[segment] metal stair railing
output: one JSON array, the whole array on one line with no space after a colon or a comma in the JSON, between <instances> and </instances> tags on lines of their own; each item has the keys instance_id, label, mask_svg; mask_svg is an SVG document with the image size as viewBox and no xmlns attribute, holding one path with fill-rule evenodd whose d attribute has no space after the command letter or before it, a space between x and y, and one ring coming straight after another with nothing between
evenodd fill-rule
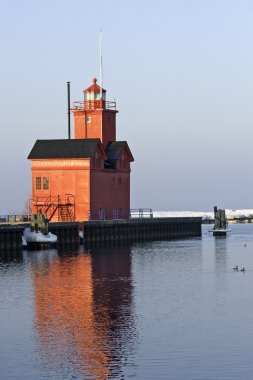
<instances>
[{"instance_id":1,"label":"metal stair railing","mask_svg":"<svg viewBox=\"0 0 253 380\"><path fill-rule=\"evenodd\" d=\"M61 201L60 195L54 196L49 195L48 197L40 197L36 196L32 197L32 203L36 208L38 213L42 214L46 214L48 220L50 222L58 209L58 220L73 221L75 220L75 196L72 194L65 194L64 202Z\"/></svg>"},{"instance_id":2,"label":"metal stair railing","mask_svg":"<svg viewBox=\"0 0 253 380\"><path fill-rule=\"evenodd\" d=\"M39 213L43 214L47 214L47 212L51 206L51 195L49 196L48 197L43 205L39 210Z\"/></svg>"},{"instance_id":3,"label":"metal stair railing","mask_svg":"<svg viewBox=\"0 0 253 380\"><path fill-rule=\"evenodd\" d=\"M51 208L52 210L50 215L49 217L47 213L48 219L50 221L51 221L56 212L59 207L60 201L60 197L59 195L55 197L51 197L51 204L49 208L48 207L48 212ZM55 201L56 199L56 203Z\"/></svg>"}]
</instances>

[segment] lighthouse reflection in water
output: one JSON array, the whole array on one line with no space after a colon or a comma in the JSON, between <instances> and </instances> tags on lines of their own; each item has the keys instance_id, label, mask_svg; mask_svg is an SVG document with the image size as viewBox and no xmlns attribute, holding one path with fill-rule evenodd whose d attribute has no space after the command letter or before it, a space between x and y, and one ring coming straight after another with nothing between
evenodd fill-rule
<instances>
[{"instance_id":1,"label":"lighthouse reflection in water","mask_svg":"<svg viewBox=\"0 0 253 380\"><path fill-rule=\"evenodd\" d=\"M134 243L128 246L93 248L89 251L82 248L72 252L51 250L47 251L23 252L17 257L6 255L0 258L0 379L9 380L100 380L104 379L173 380L239 380L253 380L253 304L252 299L253 277L253 224L233 224L233 233L226 237L214 237L208 232L209 226L202 226L202 237L181 240ZM246 268L245 272L232 270L235 265Z\"/></svg>"},{"instance_id":2,"label":"lighthouse reflection in water","mask_svg":"<svg viewBox=\"0 0 253 380\"><path fill-rule=\"evenodd\" d=\"M34 287L35 307L34 321L40 360L45 375L60 374L69 378L96 379L119 378L125 364L129 365L131 354L137 342L135 327L135 317L133 309L133 294L131 274L131 256L129 252L130 247L113 247L109 250L97 249L91 252L85 251L81 254L60 254L53 251L43 252L32 257L31 273Z\"/></svg>"}]
</instances>

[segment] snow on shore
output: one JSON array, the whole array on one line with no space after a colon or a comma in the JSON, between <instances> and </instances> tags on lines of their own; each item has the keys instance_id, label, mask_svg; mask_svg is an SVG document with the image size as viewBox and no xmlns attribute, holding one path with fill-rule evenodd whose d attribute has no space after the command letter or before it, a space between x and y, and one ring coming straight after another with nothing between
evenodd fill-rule
<instances>
[{"instance_id":1,"label":"snow on shore","mask_svg":"<svg viewBox=\"0 0 253 380\"><path fill-rule=\"evenodd\" d=\"M157 211L153 211L153 216L156 217L201 217L204 219L213 219L214 217L214 213L209 211ZM253 216L253 209L249 209L237 210L234 211L230 209L226 209L226 215L228 219L232 219L238 217L246 217Z\"/></svg>"}]
</instances>

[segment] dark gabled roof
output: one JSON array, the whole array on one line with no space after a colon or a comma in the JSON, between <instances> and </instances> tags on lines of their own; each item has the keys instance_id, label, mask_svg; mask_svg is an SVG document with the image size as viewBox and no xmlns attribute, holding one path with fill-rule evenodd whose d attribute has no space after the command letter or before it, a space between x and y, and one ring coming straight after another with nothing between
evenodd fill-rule
<instances>
[{"instance_id":1,"label":"dark gabled roof","mask_svg":"<svg viewBox=\"0 0 253 380\"><path fill-rule=\"evenodd\" d=\"M106 152L109 161L110 160L117 160L119 159L124 148L126 147L129 156L129 160L132 161L134 161L134 159L126 141L114 141L116 142L111 142L107 145Z\"/></svg>"},{"instance_id":2,"label":"dark gabled roof","mask_svg":"<svg viewBox=\"0 0 253 380\"><path fill-rule=\"evenodd\" d=\"M100 139L96 138L97 139L70 139L48 140L37 140L32 149L27 159L36 159L59 158L89 158L93 156L94 152L97 148L98 144L102 146Z\"/></svg>"}]
</instances>

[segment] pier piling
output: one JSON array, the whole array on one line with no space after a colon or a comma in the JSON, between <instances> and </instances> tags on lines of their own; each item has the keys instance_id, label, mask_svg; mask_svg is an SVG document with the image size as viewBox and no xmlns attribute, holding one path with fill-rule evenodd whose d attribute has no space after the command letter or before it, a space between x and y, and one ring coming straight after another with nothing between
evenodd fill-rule
<instances>
[{"instance_id":1,"label":"pier piling","mask_svg":"<svg viewBox=\"0 0 253 380\"><path fill-rule=\"evenodd\" d=\"M167 218L137 219L102 221L90 221L82 223L85 244L103 243L107 243L125 241L136 241L174 239L178 238L197 237L201 237L201 228L202 218L191 217L193 218Z\"/></svg>"}]
</instances>

